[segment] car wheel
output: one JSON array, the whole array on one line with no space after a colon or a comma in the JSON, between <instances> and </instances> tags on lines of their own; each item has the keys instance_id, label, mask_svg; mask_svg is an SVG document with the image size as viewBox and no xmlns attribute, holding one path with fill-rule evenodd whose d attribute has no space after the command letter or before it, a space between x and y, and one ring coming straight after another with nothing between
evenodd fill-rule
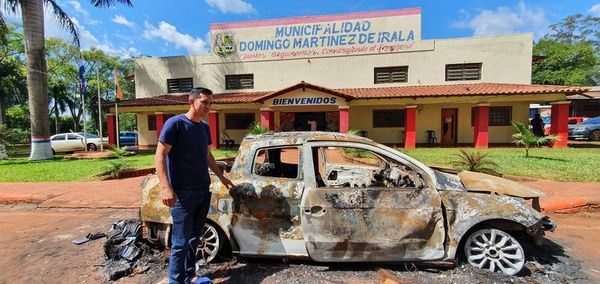
<instances>
[{"instance_id":1,"label":"car wheel","mask_svg":"<svg viewBox=\"0 0 600 284\"><path fill-rule=\"evenodd\" d=\"M87 149L88 147L88 151L95 151L97 150L97 146L95 144L91 143L89 143Z\"/></svg>"},{"instance_id":2,"label":"car wheel","mask_svg":"<svg viewBox=\"0 0 600 284\"><path fill-rule=\"evenodd\" d=\"M594 131L590 133L590 139L596 141L600 141L600 130L594 130Z\"/></svg>"},{"instance_id":3,"label":"car wheel","mask_svg":"<svg viewBox=\"0 0 600 284\"><path fill-rule=\"evenodd\" d=\"M514 275L521 271L525 262L525 254L521 245L514 237L503 231L496 229L482 229L471 234L464 245L464 249L465 255L469 264L477 268L486 269L492 272L500 271L506 275Z\"/></svg>"},{"instance_id":4,"label":"car wheel","mask_svg":"<svg viewBox=\"0 0 600 284\"><path fill-rule=\"evenodd\" d=\"M205 223L204 232L198 246L196 257L197 258L196 267L198 268L205 265L215 259L219 252L221 248L223 239L221 235L217 229L213 225L209 223Z\"/></svg>"}]
</instances>

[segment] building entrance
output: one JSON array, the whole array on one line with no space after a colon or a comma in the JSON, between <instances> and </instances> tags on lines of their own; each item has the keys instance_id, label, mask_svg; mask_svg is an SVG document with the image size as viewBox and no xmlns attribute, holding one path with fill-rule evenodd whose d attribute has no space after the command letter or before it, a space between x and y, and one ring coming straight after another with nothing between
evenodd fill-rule
<instances>
[{"instance_id":1,"label":"building entrance","mask_svg":"<svg viewBox=\"0 0 600 284\"><path fill-rule=\"evenodd\" d=\"M336 132L339 131L339 112L335 111L336 112L281 112L280 119L281 131L311 131L311 129L316 129L316 131L332 131Z\"/></svg>"}]
</instances>

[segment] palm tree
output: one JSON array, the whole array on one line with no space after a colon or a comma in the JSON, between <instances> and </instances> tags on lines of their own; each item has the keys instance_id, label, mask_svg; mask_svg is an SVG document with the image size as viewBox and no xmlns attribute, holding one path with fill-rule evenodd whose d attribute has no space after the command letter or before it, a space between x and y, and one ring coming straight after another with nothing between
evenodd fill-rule
<instances>
[{"instance_id":1,"label":"palm tree","mask_svg":"<svg viewBox=\"0 0 600 284\"><path fill-rule=\"evenodd\" d=\"M53 157L49 139L50 134L49 113L48 82L45 53L44 24L44 4L51 8L58 21L73 37L75 43L79 46L79 35L75 24L58 4L56 0L0 0L0 4L7 10L16 13L20 7L22 17L25 42L25 51L27 62L27 84L31 122L31 149L30 160L36 160L49 159ZM116 3L123 3L132 7L131 0L89 0L95 7L109 7ZM7 30L4 18L0 13L0 40L5 40Z\"/></svg>"},{"instance_id":2,"label":"palm tree","mask_svg":"<svg viewBox=\"0 0 600 284\"><path fill-rule=\"evenodd\" d=\"M526 151L526 159L529 155L529 148L538 146L554 142L561 139L556 135L549 135L540 137L536 135L530 130L522 123L518 122L512 122L513 126L517 129L518 133L512 135L514 143L519 146L520 145L524 146Z\"/></svg>"},{"instance_id":3,"label":"palm tree","mask_svg":"<svg viewBox=\"0 0 600 284\"><path fill-rule=\"evenodd\" d=\"M450 164L460 169L476 172L486 173L493 175L499 175L498 170L497 172L498 165L490 158L488 154L484 152L474 151L468 151L464 149L460 149L460 153L456 154L459 158Z\"/></svg>"}]
</instances>

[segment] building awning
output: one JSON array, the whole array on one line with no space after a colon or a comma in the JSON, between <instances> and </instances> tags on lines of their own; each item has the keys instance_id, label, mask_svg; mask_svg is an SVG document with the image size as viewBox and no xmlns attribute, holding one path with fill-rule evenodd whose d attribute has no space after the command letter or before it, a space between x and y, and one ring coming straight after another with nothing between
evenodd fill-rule
<instances>
[{"instance_id":1,"label":"building awning","mask_svg":"<svg viewBox=\"0 0 600 284\"><path fill-rule=\"evenodd\" d=\"M300 88L307 88L342 97L349 101L365 99L400 98L444 97L457 96L487 96L510 95L551 94L579 95L591 89L587 87L547 85L513 84L497 83L484 83L441 85L413 86L333 89L308 83L303 81L297 84L281 90L276 91L221 93L213 95L213 104L260 103L266 100ZM171 105L187 105L188 94L164 95L127 100L119 102L119 106L148 106ZM105 107L110 107L114 104L105 104Z\"/></svg>"}]
</instances>

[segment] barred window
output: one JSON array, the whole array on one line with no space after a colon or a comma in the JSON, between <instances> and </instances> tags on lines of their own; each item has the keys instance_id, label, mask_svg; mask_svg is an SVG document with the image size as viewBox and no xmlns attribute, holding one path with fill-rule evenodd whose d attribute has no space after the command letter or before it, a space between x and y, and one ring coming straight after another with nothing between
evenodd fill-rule
<instances>
[{"instance_id":1,"label":"barred window","mask_svg":"<svg viewBox=\"0 0 600 284\"><path fill-rule=\"evenodd\" d=\"M405 109L395 109L393 110L373 110L373 128L396 127L404 127L405 123Z\"/></svg>"},{"instance_id":2,"label":"barred window","mask_svg":"<svg viewBox=\"0 0 600 284\"><path fill-rule=\"evenodd\" d=\"M374 68L374 83L377 84L391 83L406 82L408 81L408 66L397 66L395 67L382 67Z\"/></svg>"},{"instance_id":3,"label":"barred window","mask_svg":"<svg viewBox=\"0 0 600 284\"><path fill-rule=\"evenodd\" d=\"M490 107L489 110L489 126L509 126L511 125L512 115L512 107L510 106L500 106L498 107Z\"/></svg>"},{"instance_id":4,"label":"barred window","mask_svg":"<svg viewBox=\"0 0 600 284\"><path fill-rule=\"evenodd\" d=\"M156 115L152 114L147 116L148 120L148 130L150 131L157 130L156 125Z\"/></svg>"},{"instance_id":5,"label":"barred window","mask_svg":"<svg viewBox=\"0 0 600 284\"><path fill-rule=\"evenodd\" d=\"M481 71L482 63L471 63L467 64L446 64L446 81L452 81L473 80L481 80Z\"/></svg>"},{"instance_id":6,"label":"barred window","mask_svg":"<svg viewBox=\"0 0 600 284\"><path fill-rule=\"evenodd\" d=\"M192 90L193 86L193 79L191 78L178 78L176 79L168 79L167 81L168 89L168 93L176 93L189 92Z\"/></svg>"},{"instance_id":7,"label":"barred window","mask_svg":"<svg viewBox=\"0 0 600 284\"><path fill-rule=\"evenodd\" d=\"M248 89L253 89L254 87L254 78L253 74L241 74L237 75L227 75L225 76L226 86L226 90Z\"/></svg>"},{"instance_id":8,"label":"barred window","mask_svg":"<svg viewBox=\"0 0 600 284\"><path fill-rule=\"evenodd\" d=\"M242 130L249 129L251 125L255 122L255 114L253 113L227 113L229 114L225 114L225 128L234 130L232 129Z\"/></svg>"}]
</instances>

